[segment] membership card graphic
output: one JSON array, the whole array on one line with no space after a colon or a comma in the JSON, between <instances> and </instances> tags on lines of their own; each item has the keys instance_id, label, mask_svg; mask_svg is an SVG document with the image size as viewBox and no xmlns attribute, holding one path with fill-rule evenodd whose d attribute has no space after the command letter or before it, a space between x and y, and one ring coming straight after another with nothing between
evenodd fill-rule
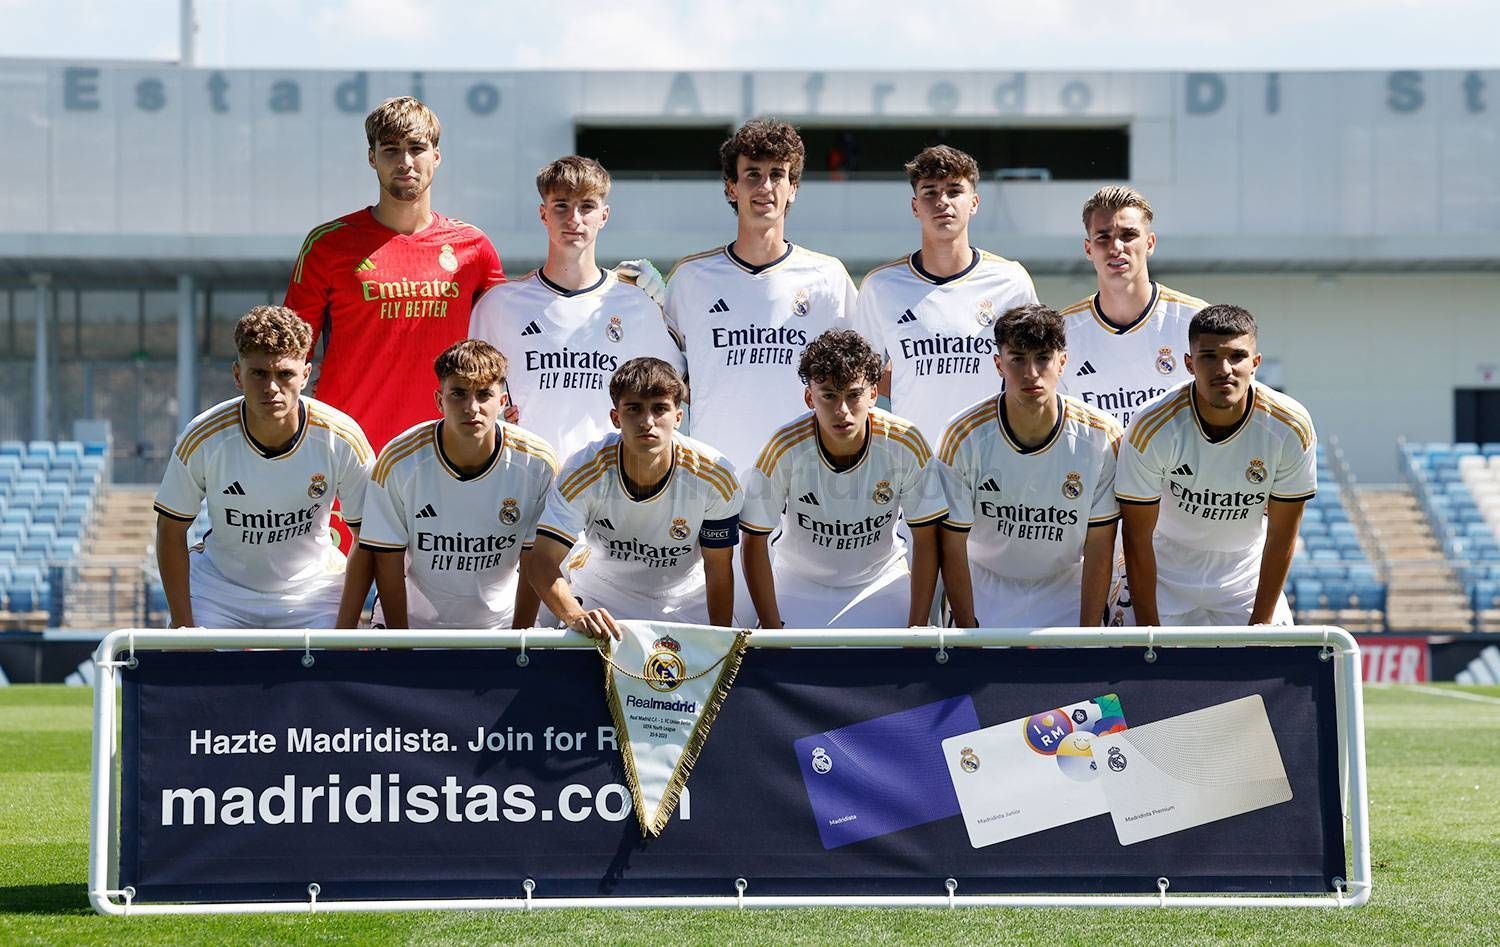
<instances>
[{"instance_id":1,"label":"membership card graphic","mask_svg":"<svg viewBox=\"0 0 1500 947\"><path fill-rule=\"evenodd\" d=\"M945 739L941 750L973 848L980 848L1106 813L1110 810L1103 792L1093 749L1101 737L1124 730L1126 725L1118 696L1110 694Z\"/></svg>"},{"instance_id":2,"label":"membership card graphic","mask_svg":"<svg viewBox=\"0 0 1500 947\"><path fill-rule=\"evenodd\" d=\"M1095 741L1093 750L1120 844L1129 845L1292 800L1293 795L1261 695L1256 694L1111 734Z\"/></svg>"},{"instance_id":3,"label":"membership card graphic","mask_svg":"<svg viewBox=\"0 0 1500 947\"><path fill-rule=\"evenodd\" d=\"M970 696L962 695L795 740L794 748L823 847L831 849L959 814L960 809L942 759L942 738L976 729L979 722Z\"/></svg>"}]
</instances>

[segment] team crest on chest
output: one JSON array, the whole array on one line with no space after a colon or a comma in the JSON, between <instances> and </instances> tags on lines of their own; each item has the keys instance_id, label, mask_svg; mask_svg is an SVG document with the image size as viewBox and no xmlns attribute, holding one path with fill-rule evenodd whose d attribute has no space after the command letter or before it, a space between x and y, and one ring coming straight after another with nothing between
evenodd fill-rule
<instances>
[{"instance_id":1,"label":"team crest on chest","mask_svg":"<svg viewBox=\"0 0 1500 947\"><path fill-rule=\"evenodd\" d=\"M326 476L320 472L312 476L307 491L307 495L311 498L316 499L321 498L328 492L328 487Z\"/></svg>"},{"instance_id":2,"label":"team crest on chest","mask_svg":"<svg viewBox=\"0 0 1500 947\"><path fill-rule=\"evenodd\" d=\"M1263 460L1259 458L1253 458L1245 471L1245 475L1248 481L1255 484L1262 484L1267 478L1267 471Z\"/></svg>"},{"instance_id":3,"label":"team crest on chest","mask_svg":"<svg viewBox=\"0 0 1500 947\"><path fill-rule=\"evenodd\" d=\"M797 317L806 317L810 312L809 292L805 289L798 289L794 295L792 306L792 314Z\"/></svg>"},{"instance_id":4,"label":"team crest on chest","mask_svg":"<svg viewBox=\"0 0 1500 947\"><path fill-rule=\"evenodd\" d=\"M516 498L508 497L503 500L498 515L500 521L507 526L512 526L519 522L520 515L518 502Z\"/></svg>"},{"instance_id":5,"label":"team crest on chest","mask_svg":"<svg viewBox=\"0 0 1500 947\"><path fill-rule=\"evenodd\" d=\"M441 247L438 259L439 265L445 270L452 273L457 271L459 263L452 245L445 244Z\"/></svg>"},{"instance_id":6,"label":"team crest on chest","mask_svg":"<svg viewBox=\"0 0 1500 947\"><path fill-rule=\"evenodd\" d=\"M980 767L980 759L971 747L964 747L961 749L959 765L961 769L966 773L974 773L978 771Z\"/></svg>"},{"instance_id":7,"label":"team crest on chest","mask_svg":"<svg viewBox=\"0 0 1500 947\"><path fill-rule=\"evenodd\" d=\"M1163 347L1159 349L1155 362L1155 366L1158 372L1164 375L1171 375L1176 369L1176 360L1171 347Z\"/></svg>"},{"instance_id":8,"label":"team crest on chest","mask_svg":"<svg viewBox=\"0 0 1500 947\"><path fill-rule=\"evenodd\" d=\"M608 325L605 330L605 335L611 342L618 343L622 341L624 336L622 322L620 316L611 316Z\"/></svg>"},{"instance_id":9,"label":"team crest on chest","mask_svg":"<svg viewBox=\"0 0 1500 947\"><path fill-rule=\"evenodd\" d=\"M669 635L664 635L652 643L652 649L643 666L643 675L649 687L660 692L670 692L680 686L685 676L685 665L679 654L681 645Z\"/></svg>"},{"instance_id":10,"label":"team crest on chest","mask_svg":"<svg viewBox=\"0 0 1500 947\"><path fill-rule=\"evenodd\" d=\"M690 536L690 530L687 520L679 517L674 519L672 524L669 529L669 535L674 539L678 541L684 541Z\"/></svg>"},{"instance_id":11,"label":"team crest on chest","mask_svg":"<svg viewBox=\"0 0 1500 947\"><path fill-rule=\"evenodd\" d=\"M1061 491L1064 497L1069 500L1075 500L1082 496L1084 489L1081 474L1075 471L1070 471L1066 475Z\"/></svg>"},{"instance_id":12,"label":"team crest on chest","mask_svg":"<svg viewBox=\"0 0 1500 947\"><path fill-rule=\"evenodd\" d=\"M986 298L979 301L975 315L976 320L980 326L987 328L991 326L995 320L994 304L991 299Z\"/></svg>"},{"instance_id":13,"label":"team crest on chest","mask_svg":"<svg viewBox=\"0 0 1500 947\"><path fill-rule=\"evenodd\" d=\"M879 504L888 504L893 500L894 496L890 482L886 480L881 480L876 485L872 494L872 499Z\"/></svg>"}]
</instances>

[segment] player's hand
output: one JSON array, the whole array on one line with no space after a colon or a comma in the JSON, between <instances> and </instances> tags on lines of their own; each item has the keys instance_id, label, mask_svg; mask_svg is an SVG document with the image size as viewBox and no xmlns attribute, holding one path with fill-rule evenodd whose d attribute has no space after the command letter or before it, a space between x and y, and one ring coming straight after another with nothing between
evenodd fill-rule
<instances>
[{"instance_id":1,"label":"player's hand","mask_svg":"<svg viewBox=\"0 0 1500 947\"><path fill-rule=\"evenodd\" d=\"M622 261L615 269L617 275L630 279L638 287L647 293L658 306L665 306L666 284L661 274L649 259L643 259Z\"/></svg>"},{"instance_id":2,"label":"player's hand","mask_svg":"<svg viewBox=\"0 0 1500 947\"><path fill-rule=\"evenodd\" d=\"M618 640L622 637L620 629L608 611L602 608L587 610L566 623L569 628L591 638L599 639L607 636Z\"/></svg>"},{"instance_id":3,"label":"player's hand","mask_svg":"<svg viewBox=\"0 0 1500 947\"><path fill-rule=\"evenodd\" d=\"M512 424L519 424L521 416L519 409L514 403L506 405L503 416L506 422Z\"/></svg>"}]
</instances>

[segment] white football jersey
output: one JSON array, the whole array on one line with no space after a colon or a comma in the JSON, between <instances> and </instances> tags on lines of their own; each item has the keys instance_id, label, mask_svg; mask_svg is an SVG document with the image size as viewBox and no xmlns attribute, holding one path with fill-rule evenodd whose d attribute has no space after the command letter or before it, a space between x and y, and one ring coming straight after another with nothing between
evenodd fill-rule
<instances>
[{"instance_id":1,"label":"white football jersey","mask_svg":"<svg viewBox=\"0 0 1500 947\"><path fill-rule=\"evenodd\" d=\"M441 441L443 420L418 424L392 440L382 451L373 470L359 544L376 551L405 550L408 624L413 628L508 628L512 622L520 553L529 543L556 472L557 458L545 441L518 427L499 422L496 451L482 471L469 475L460 474L444 453Z\"/></svg>"},{"instance_id":2,"label":"white football jersey","mask_svg":"<svg viewBox=\"0 0 1500 947\"><path fill-rule=\"evenodd\" d=\"M1116 328L1101 312L1097 293L1061 311L1065 321L1068 359L1058 388L1094 409L1111 414L1121 425L1128 426L1133 416L1146 403L1190 376L1183 355L1187 352L1189 324L1196 313L1209 304L1154 282L1152 297L1146 308L1128 325Z\"/></svg>"},{"instance_id":3,"label":"white football jersey","mask_svg":"<svg viewBox=\"0 0 1500 947\"><path fill-rule=\"evenodd\" d=\"M595 286L576 291L564 290L537 270L488 290L474 308L468 335L494 344L508 360L507 382L511 399L520 412L520 424L554 447L563 458L610 432L608 382L616 369L632 358L650 356L666 361L682 374L687 362L667 328L660 309L642 289L619 280L612 270L604 270Z\"/></svg>"},{"instance_id":4,"label":"white football jersey","mask_svg":"<svg viewBox=\"0 0 1500 947\"><path fill-rule=\"evenodd\" d=\"M977 249L970 267L950 277L936 278L919 267L918 253L873 269L862 282L855 310L855 328L885 353L892 366L891 410L939 441L952 415L993 392L996 386L994 322L1010 308L1038 301L1032 280L1020 264Z\"/></svg>"},{"instance_id":5,"label":"white football jersey","mask_svg":"<svg viewBox=\"0 0 1500 947\"><path fill-rule=\"evenodd\" d=\"M1300 402L1253 381L1250 409L1229 436L1211 442L1204 432L1195 403L1194 382L1189 379L1143 407L1127 430L1116 481L1116 494L1121 503L1161 503L1156 533L1184 547L1209 552L1233 552L1254 549L1258 555L1264 536L1264 513L1270 499L1304 501L1316 493L1315 434L1311 419Z\"/></svg>"},{"instance_id":6,"label":"white football jersey","mask_svg":"<svg viewBox=\"0 0 1500 947\"><path fill-rule=\"evenodd\" d=\"M769 536L779 524L783 530L775 546L775 573L789 572L828 586L862 585L881 575L894 561L904 559L906 547L894 529L899 515L911 527L939 524L947 514L947 500L927 442L911 423L879 409L870 410L864 454L849 469L835 470L819 442L816 417L810 412L779 429L766 446L746 479L746 496L741 529Z\"/></svg>"},{"instance_id":7,"label":"white football jersey","mask_svg":"<svg viewBox=\"0 0 1500 947\"><path fill-rule=\"evenodd\" d=\"M731 464L713 448L678 433L674 435L674 464L665 484L651 497L637 501L628 494L621 471L620 436L617 431L577 452L566 462L550 494L535 533L572 547L582 538L588 545L588 560L571 572L575 592L586 597L599 584L634 594L670 599L701 593L704 583L701 546L724 547L736 545L743 494ZM593 593L593 597L609 600L610 595Z\"/></svg>"},{"instance_id":8,"label":"white football jersey","mask_svg":"<svg viewBox=\"0 0 1500 947\"><path fill-rule=\"evenodd\" d=\"M739 471L748 469L781 420L804 411L803 387L796 370L805 345L829 329L848 328L855 297L854 285L840 260L789 244L785 256L765 266L751 266L735 256L729 246L690 256L679 262L668 279L666 321L682 342L686 353L691 394L691 437L718 448Z\"/></svg>"},{"instance_id":9,"label":"white football jersey","mask_svg":"<svg viewBox=\"0 0 1500 947\"><path fill-rule=\"evenodd\" d=\"M334 498L340 500L342 513L351 528L360 526L373 451L358 425L347 415L313 398L300 398L301 425L289 449L273 455L250 437L241 396L216 405L190 422L176 444L154 504L158 513L183 522L193 521L206 498L211 529L204 539L204 553L219 574L236 585L269 593L282 593L288 585L324 580L343 571L344 557L332 544L329 527Z\"/></svg>"},{"instance_id":10,"label":"white football jersey","mask_svg":"<svg viewBox=\"0 0 1500 947\"><path fill-rule=\"evenodd\" d=\"M1021 447L1006 421L1003 395L993 395L956 417L940 444L939 457L949 473L951 511L948 527L969 530L967 546L971 565L1009 579L1040 580L1080 567L1089 527L1113 524L1120 516L1114 493L1117 455L1123 431L1112 418L1073 399L1059 396L1061 412L1056 426L1043 444L1030 448Z\"/></svg>"}]
</instances>

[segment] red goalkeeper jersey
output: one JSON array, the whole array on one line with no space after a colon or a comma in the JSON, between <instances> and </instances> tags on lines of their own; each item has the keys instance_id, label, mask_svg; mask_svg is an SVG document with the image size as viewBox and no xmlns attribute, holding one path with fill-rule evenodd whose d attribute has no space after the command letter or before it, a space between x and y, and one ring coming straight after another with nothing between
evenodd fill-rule
<instances>
[{"instance_id":1,"label":"red goalkeeper jersey","mask_svg":"<svg viewBox=\"0 0 1500 947\"><path fill-rule=\"evenodd\" d=\"M412 235L401 234L381 225L367 208L313 228L304 241L290 278L285 303L312 326L315 346L326 329L328 337L315 389L316 398L354 417L377 452L395 435L438 414L432 393L436 387L432 366L436 357L450 345L467 337L472 304L486 288L505 281L500 259L488 238L476 227L434 213L431 225Z\"/></svg>"}]
</instances>

